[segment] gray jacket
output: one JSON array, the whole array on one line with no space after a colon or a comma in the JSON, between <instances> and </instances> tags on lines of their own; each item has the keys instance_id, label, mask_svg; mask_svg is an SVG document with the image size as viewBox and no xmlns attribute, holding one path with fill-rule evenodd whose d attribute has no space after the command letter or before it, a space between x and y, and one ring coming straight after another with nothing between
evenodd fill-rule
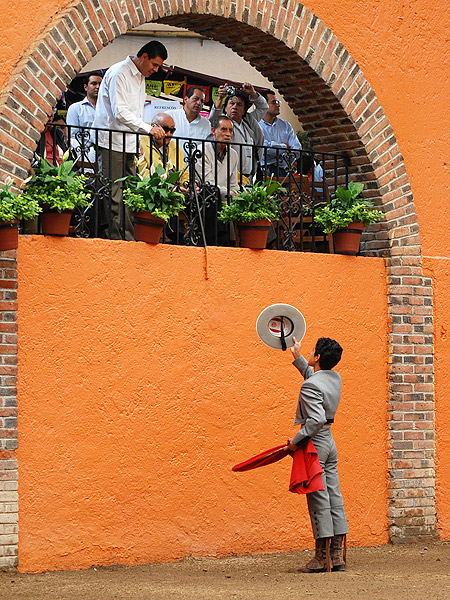
<instances>
[{"instance_id":1,"label":"gray jacket","mask_svg":"<svg viewBox=\"0 0 450 600\"><path fill-rule=\"evenodd\" d=\"M312 367L308 366L306 359L302 355L292 363L306 379L301 387L294 425L301 424L302 427L292 440L294 444L302 445L315 436L327 424L327 420L334 419L340 400L342 384L340 374L333 370L320 370L314 373Z\"/></svg>"},{"instance_id":2,"label":"gray jacket","mask_svg":"<svg viewBox=\"0 0 450 600\"><path fill-rule=\"evenodd\" d=\"M259 95L256 99L250 101L255 107L253 111L246 113L240 125L238 125L233 121L234 126L232 142L237 143L252 143L257 146L261 146L253 155L254 159L252 164L251 175L256 172L257 165L262 156L264 143L264 135L258 121L265 115L268 109L268 104L263 96ZM209 118L212 126L215 127L217 124L218 117L224 113L222 108L218 109L213 105ZM234 146L236 153L240 156L239 146ZM239 170L247 175L241 167L239 160ZM245 139L241 132L242 128L247 139ZM251 138L252 142L248 142Z\"/></svg>"}]
</instances>

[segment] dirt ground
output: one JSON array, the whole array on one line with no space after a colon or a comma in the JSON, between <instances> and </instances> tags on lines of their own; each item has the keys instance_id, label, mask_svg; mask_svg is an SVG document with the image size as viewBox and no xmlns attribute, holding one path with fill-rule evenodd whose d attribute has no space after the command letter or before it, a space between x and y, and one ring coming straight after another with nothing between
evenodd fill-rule
<instances>
[{"instance_id":1,"label":"dirt ground","mask_svg":"<svg viewBox=\"0 0 450 600\"><path fill-rule=\"evenodd\" d=\"M442 543L387 546L366 548L350 548L348 552L348 570L344 573L300 574L295 571L313 555L308 551L216 559L202 558L189 558L177 563L153 564L129 567L117 566L92 568L82 571L53 572L34 575L11 573L0 573L0 600L120 600L124 599L161 600L217 600L295 600L317 598L348 600L376 599L383 600L421 599L450 600L450 542Z\"/></svg>"}]
</instances>

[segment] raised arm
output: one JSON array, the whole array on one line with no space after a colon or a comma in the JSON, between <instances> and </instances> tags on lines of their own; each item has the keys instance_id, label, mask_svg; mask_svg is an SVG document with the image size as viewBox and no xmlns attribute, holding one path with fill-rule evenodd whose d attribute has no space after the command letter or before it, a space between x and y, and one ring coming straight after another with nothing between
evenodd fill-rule
<instances>
[{"instance_id":1,"label":"raised arm","mask_svg":"<svg viewBox=\"0 0 450 600\"><path fill-rule=\"evenodd\" d=\"M301 343L293 336L294 345L291 349L291 352L294 359L293 364L301 373L305 380L312 376L314 372L313 368L309 366L307 360L302 356L301 351Z\"/></svg>"}]
</instances>

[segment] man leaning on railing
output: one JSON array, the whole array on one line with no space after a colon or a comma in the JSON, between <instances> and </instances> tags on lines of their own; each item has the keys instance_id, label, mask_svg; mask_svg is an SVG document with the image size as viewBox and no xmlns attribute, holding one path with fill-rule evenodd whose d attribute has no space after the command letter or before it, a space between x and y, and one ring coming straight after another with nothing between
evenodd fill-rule
<instances>
[{"instance_id":1,"label":"man leaning on railing","mask_svg":"<svg viewBox=\"0 0 450 600\"><path fill-rule=\"evenodd\" d=\"M183 152L181 148L172 138L176 130L174 120L170 114L162 112L157 114L153 117L153 125L161 127L164 131L164 137L161 139L152 138L149 136L141 136L141 145L142 153L138 161L139 173L142 177L149 177L154 171L157 164L161 164L171 170L182 171L181 178L186 171L186 168ZM184 179L189 178L188 173Z\"/></svg>"},{"instance_id":2,"label":"man leaning on railing","mask_svg":"<svg viewBox=\"0 0 450 600\"><path fill-rule=\"evenodd\" d=\"M288 121L279 118L281 102L276 96L274 91L269 89L261 93L267 100L269 107L267 112L259 122L264 135L264 146L268 148L264 150L261 162L264 174L268 176L273 175L279 177L285 177L291 165L286 160L286 150L291 150L292 159L295 160L301 155L293 151L303 149L292 127Z\"/></svg>"},{"instance_id":3,"label":"man leaning on railing","mask_svg":"<svg viewBox=\"0 0 450 600\"><path fill-rule=\"evenodd\" d=\"M104 176L112 181L110 215L110 223L106 231L106 238L134 240L133 226L129 210L122 204L122 184L114 182L123 176L136 174L136 155L139 150L139 139L137 135L122 134L114 131L132 132L150 134L159 139L164 138L164 131L161 127L148 124L142 120L145 97L145 78L156 72L167 57L167 51L164 45L154 39L141 48L136 56L129 56L123 61L112 65L108 70L100 86L93 126L103 130L97 132L99 166Z\"/></svg>"}]
</instances>

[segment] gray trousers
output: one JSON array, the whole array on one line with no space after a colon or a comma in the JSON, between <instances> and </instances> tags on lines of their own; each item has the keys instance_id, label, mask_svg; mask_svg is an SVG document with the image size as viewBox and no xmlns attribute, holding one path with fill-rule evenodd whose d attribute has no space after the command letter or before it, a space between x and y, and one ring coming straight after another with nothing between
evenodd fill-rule
<instances>
[{"instance_id":1,"label":"gray trousers","mask_svg":"<svg viewBox=\"0 0 450 600\"><path fill-rule=\"evenodd\" d=\"M316 539L349 533L342 495L340 491L337 467L338 461L336 446L330 430L330 425L325 425L312 440L317 451L319 460L323 470L322 479L325 490L307 494L308 506L314 537Z\"/></svg>"},{"instance_id":2,"label":"gray trousers","mask_svg":"<svg viewBox=\"0 0 450 600\"><path fill-rule=\"evenodd\" d=\"M106 228L105 235L106 239L127 240L134 240L134 229L130 211L127 206L122 203L122 194L123 182L115 183L116 180L128 175L136 175L136 167L135 154L119 152L100 147L98 155L99 168L105 178L111 179L111 194L110 205L105 207L105 214L110 215L108 227Z\"/></svg>"}]
</instances>

